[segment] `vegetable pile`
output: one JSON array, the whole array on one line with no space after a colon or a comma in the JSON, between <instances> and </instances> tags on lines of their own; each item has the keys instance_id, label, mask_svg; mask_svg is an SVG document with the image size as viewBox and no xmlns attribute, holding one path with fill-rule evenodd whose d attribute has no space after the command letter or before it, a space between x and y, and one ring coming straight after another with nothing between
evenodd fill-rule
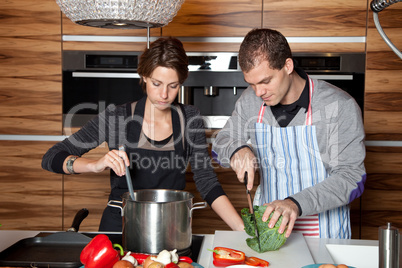
<instances>
[{"instance_id":1,"label":"vegetable pile","mask_svg":"<svg viewBox=\"0 0 402 268\"><path fill-rule=\"evenodd\" d=\"M246 233L253 238L247 238L246 242L249 247L255 251L260 253L268 251L273 251L277 250L285 244L286 240L285 234L286 230L281 235L278 230L282 221L282 215L278 220L273 228L269 228L268 225L269 220L273 214L272 212L267 222L262 222L262 217L266 209L266 206L254 206L255 216L259 233L259 238L261 247L261 251L259 248L257 237L256 238L254 223L252 215L249 210L249 208L243 208L241 211L241 216L243 220L245 228Z\"/></svg>"},{"instance_id":2,"label":"vegetable pile","mask_svg":"<svg viewBox=\"0 0 402 268\"><path fill-rule=\"evenodd\" d=\"M112 244L107 235L103 234L99 234L92 239L81 252L80 259L85 268L134 268L140 265L144 268L193 268L191 258L184 256L178 256L175 250L171 251L163 250L158 255L154 255L139 253L124 252L123 248L118 244Z\"/></svg>"}]
</instances>

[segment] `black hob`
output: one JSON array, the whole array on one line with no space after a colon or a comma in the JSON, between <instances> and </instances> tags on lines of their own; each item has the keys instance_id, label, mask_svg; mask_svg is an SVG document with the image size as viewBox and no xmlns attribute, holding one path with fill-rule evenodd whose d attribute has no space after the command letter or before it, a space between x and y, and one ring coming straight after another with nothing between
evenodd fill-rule
<instances>
[{"instance_id":1,"label":"black hob","mask_svg":"<svg viewBox=\"0 0 402 268\"><path fill-rule=\"evenodd\" d=\"M177 252L179 256L185 256L189 257L195 262L197 262L198 258L201 248L204 237L203 235L192 235L192 242L190 247L186 249ZM122 245L122 235L118 233L104 233L108 236L112 243L116 243ZM81 233L91 238L95 237L95 236L100 233Z\"/></svg>"}]
</instances>

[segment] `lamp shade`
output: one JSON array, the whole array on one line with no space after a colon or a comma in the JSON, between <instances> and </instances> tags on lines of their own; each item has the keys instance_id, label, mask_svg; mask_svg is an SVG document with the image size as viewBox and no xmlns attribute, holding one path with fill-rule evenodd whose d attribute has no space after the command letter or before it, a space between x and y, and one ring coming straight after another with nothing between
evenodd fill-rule
<instances>
[{"instance_id":1,"label":"lamp shade","mask_svg":"<svg viewBox=\"0 0 402 268\"><path fill-rule=\"evenodd\" d=\"M73 22L81 25L105 28L126 29L162 27L168 24L176 15L184 0L56 0L62 12Z\"/></svg>"}]
</instances>

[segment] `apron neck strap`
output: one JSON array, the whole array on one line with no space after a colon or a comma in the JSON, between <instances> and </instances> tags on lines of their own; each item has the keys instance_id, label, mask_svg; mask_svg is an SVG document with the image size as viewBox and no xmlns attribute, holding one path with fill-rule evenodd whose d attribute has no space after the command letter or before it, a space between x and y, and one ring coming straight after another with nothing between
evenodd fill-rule
<instances>
[{"instance_id":1,"label":"apron neck strap","mask_svg":"<svg viewBox=\"0 0 402 268\"><path fill-rule=\"evenodd\" d=\"M138 101L135 107L134 114L134 120L130 120L127 126L128 138L130 143L133 144L138 145L139 140L142 129L144 115L145 111L146 97L144 97ZM171 105L171 113L173 133L175 152L180 155L182 155L184 150L182 139L182 133L181 128L180 117L178 111L180 107L176 105Z\"/></svg>"},{"instance_id":2,"label":"apron neck strap","mask_svg":"<svg viewBox=\"0 0 402 268\"><path fill-rule=\"evenodd\" d=\"M312 79L307 75L309 84L309 103L307 112L306 117L306 125L312 125L312 112L311 103L312 95L314 91L314 83ZM262 121L265 111L266 107L267 107L264 102L263 102L260 108L257 120L257 123L262 123Z\"/></svg>"}]
</instances>

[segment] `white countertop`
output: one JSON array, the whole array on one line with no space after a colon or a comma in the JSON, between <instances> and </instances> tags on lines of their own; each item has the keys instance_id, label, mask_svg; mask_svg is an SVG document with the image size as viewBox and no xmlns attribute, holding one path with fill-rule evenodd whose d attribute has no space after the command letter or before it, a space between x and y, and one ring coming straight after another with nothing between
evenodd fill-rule
<instances>
[{"instance_id":1,"label":"white countertop","mask_svg":"<svg viewBox=\"0 0 402 268\"><path fill-rule=\"evenodd\" d=\"M331 256L328 252L325 245L328 244L351 245L359 245L378 246L378 241L374 240L356 240L352 239L348 240L344 239L327 239L311 238L305 237L306 242L310 252L316 264L317 263L333 263ZM31 231L9 230L0 230L0 252L15 243L22 239L36 236L41 231ZM204 240L202 244L201 249L197 263L201 265L206 268L208 268L211 261L212 253L207 249L213 249L214 235L210 234L204 235Z\"/></svg>"},{"instance_id":2,"label":"white countertop","mask_svg":"<svg viewBox=\"0 0 402 268\"><path fill-rule=\"evenodd\" d=\"M328 239L314 238L304 237L306 243L315 263L334 263L332 258L327 249L326 244L345 245L354 245L367 246L378 247L378 240L369 240L347 239ZM198 263L206 268L208 268L211 262L212 253L206 249L213 249L214 235L210 235L205 235L200 254L198 259Z\"/></svg>"}]
</instances>

